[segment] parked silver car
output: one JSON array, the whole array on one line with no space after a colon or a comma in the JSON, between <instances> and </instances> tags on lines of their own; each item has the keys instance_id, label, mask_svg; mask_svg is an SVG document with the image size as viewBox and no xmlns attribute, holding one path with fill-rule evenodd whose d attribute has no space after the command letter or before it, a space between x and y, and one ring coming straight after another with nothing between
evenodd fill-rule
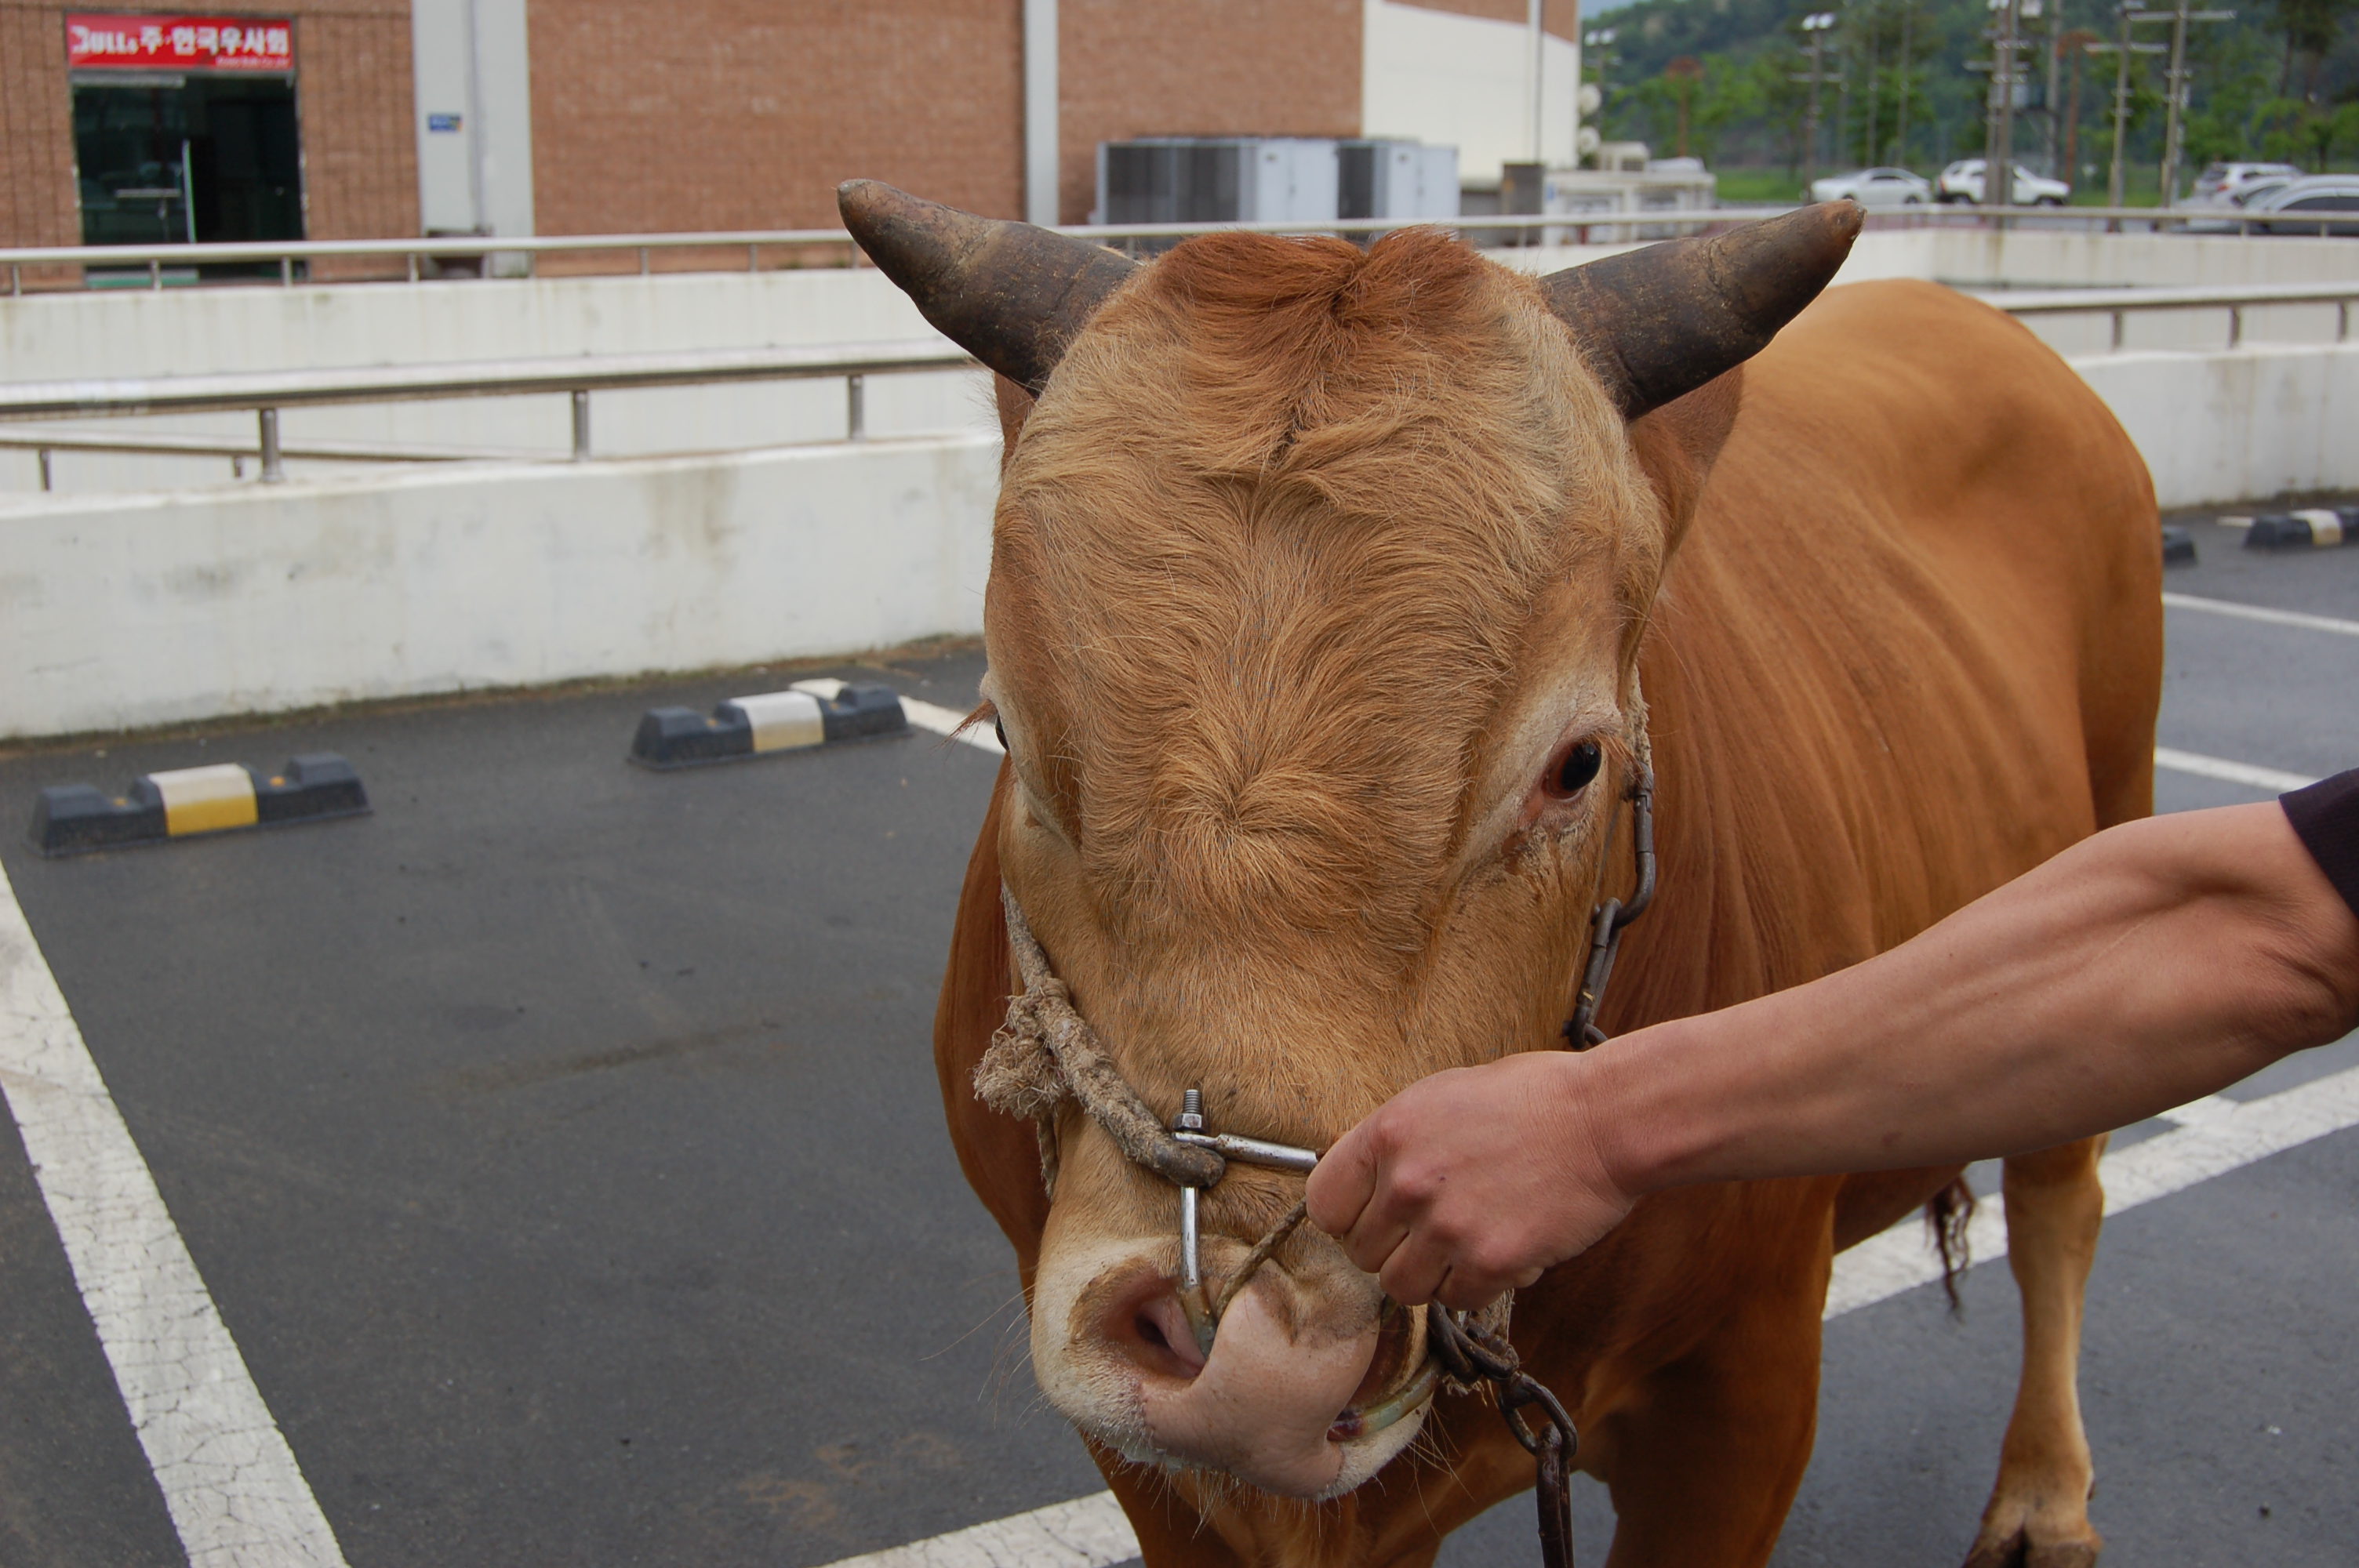
<instances>
[{"instance_id":1,"label":"parked silver car","mask_svg":"<svg viewBox=\"0 0 2359 1568\"><path fill-rule=\"evenodd\" d=\"M2181 232L2200 233L2240 233L2256 232L2244 210L2291 184L2292 177L2272 174L2253 175L2220 189L2211 200L2190 201L2189 210L2220 214L2192 218L2180 225Z\"/></svg>"},{"instance_id":2,"label":"parked silver car","mask_svg":"<svg viewBox=\"0 0 2359 1568\"><path fill-rule=\"evenodd\" d=\"M2275 234L2321 234L2359 237L2359 175L2332 174L2298 178L2243 204L2245 212L2254 220L2274 217L2293 220L2341 213L2350 213L2350 221L2330 222L2253 222L2250 232Z\"/></svg>"},{"instance_id":3,"label":"parked silver car","mask_svg":"<svg viewBox=\"0 0 2359 1568\"><path fill-rule=\"evenodd\" d=\"M1931 182L1902 168L1880 167L1825 177L1812 181L1808 191L1812 201L1826 201L1849 198L1868 208L1883 208L1922 205L1935 200Z\"/></svg>"}]
</instances>

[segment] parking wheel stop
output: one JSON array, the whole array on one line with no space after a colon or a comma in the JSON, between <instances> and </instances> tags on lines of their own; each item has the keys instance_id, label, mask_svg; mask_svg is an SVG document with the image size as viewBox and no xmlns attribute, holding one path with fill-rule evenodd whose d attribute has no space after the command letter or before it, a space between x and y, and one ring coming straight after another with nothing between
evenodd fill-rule
<instances>
[{"instance_id":1,"label":"parking wheel stop","mask_svg":"<svg viewBox=\"0 0 2359 1568\"><path fill-rule=\"evenodd\" d=\"M2333 547L2359 541L2359 506L2294 509L2286 513L2223 515L2221 524L2245 530L2245 548L2265 550L2313 547Z\"/></svg>"},{"instance_id":2,"label":"parking wheel stop","mask_svg":"<svg viewBox=\"0 0 2359 1568\"><path fill-rule=\"evenodd\" d=\"M897 693L882 684L853 684L828 678L797 682L786 690L731 698L721 702L710 717L683 707L658 708L644 713L627 760L641 766L663 772L845 742L900 736L911 732Z\"/></svg>"},{"instance_id":3,"label":"parking wheel stop","mask_svg":"<svg viewBox=\"0 0 2359 1568\"><path fill-rule=\"evenodd\" d=\"M39 792L30 838L44 857L57 857L246 828L275 827L368 814L371 809L363 784L343 756L323 752L293 756L280 772L269 774L238 762L141 774L123 795L111 797L89 784L45 787Z\"/></svg>"}]
</instances>

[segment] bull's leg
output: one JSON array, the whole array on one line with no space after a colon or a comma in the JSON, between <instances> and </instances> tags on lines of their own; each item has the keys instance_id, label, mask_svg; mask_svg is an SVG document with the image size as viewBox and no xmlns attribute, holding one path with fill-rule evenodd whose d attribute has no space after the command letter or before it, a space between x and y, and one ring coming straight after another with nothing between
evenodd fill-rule
<instances>
[{"instance_id":1,"label":"bull's leg","mask_svg":"<svg viewBox=\"0 0 2359 1568\"><path fill-rule=\"evenodd\" d=\"M1814 1435L1820 1366L1821 1312L1829 1254L1821 1253L1814 1281L1789 1278L1740 1293L1737 1312L1689 1357L1650 1376L1633 1408L1612 1418L1603 1469L1618 1518L1608 1568L1756 1568L1767 1563L1809 1462Z\"/></svg>"},{"instance_id":2,"label":"bull's leg","mask_svg":"<svg viewBox=\"0 0 2359 1568\"><path fill-rule=\"evenodd\" d=\"M2024 1355L2018 1392L2005 1440L1997 1479L1967 1568L2081 1568L2094 1563L2103 1544L2086 1512L2094 1473L2077 1398L2077 1366L2086 1281L2093 1261L2104 1209L2097 1163L2107 1141L2103 1135L2006 1161L2004 1184L2010 1263L2021 1295Z\"/></svg>"}]
</instances>

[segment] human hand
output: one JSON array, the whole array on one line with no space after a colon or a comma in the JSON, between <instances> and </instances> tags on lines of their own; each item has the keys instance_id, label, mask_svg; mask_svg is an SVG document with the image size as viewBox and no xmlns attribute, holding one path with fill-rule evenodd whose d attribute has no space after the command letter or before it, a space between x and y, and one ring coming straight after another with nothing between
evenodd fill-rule
<instances>
[{"instance_id":1,"label":"human hand","mask_svg":"<svg viewBox=\"0 0 2359 1568\"><path fill-rule=\"evenodd\" d=\"M1597 1141L1594 1104L1585 1093L1588 1059L1549 1050L1516 1054L1481 1066L1446 1071L1412 1085L1339 1140L1311 1172L1307 1189L1308 1217L1339 1240L1357 1265L1377 1275L1386 1294L1404 1304L1440 1303L1463 1310L1479 1307L1511 1287L1529 1286L1545 1269L1587 1249L1617 1225L1636 1200L1614 1183Z\"/></svg>"}]
</instances>

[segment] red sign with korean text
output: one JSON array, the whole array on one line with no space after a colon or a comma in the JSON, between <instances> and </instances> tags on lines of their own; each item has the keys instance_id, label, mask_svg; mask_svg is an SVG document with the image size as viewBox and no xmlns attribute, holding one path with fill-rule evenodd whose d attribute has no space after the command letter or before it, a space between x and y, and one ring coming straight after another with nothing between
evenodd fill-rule
<instances>
[{"instance_id":1,"label":"red sign with korean text","mask_svg":"<svg viewBox=\"0 0 2359 1568\"><path fill-rule=\"evenodd\" d=\"M233 16L70 14L67 18L70 68L80 70L103 69L286 71L292 69L292 33L289 20Z\"/></svg>"}]
</instances>

